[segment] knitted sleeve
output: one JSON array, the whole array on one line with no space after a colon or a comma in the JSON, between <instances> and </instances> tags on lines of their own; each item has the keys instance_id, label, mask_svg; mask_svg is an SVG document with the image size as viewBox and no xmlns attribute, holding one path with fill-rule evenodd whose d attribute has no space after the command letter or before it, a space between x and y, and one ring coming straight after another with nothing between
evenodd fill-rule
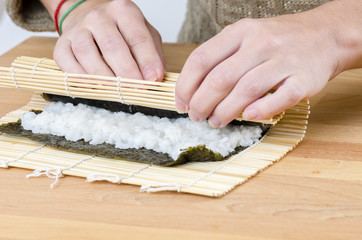
<instances>
[{"instance_id":1,"label":"knitted sleeve","mask_svg":"<svg viewBox=\"0 0 362 240\"><path fill-rule=\"evenodd\" d=\"M292 14L306 11L332 0L188 0L188 11L184 22L178 36L178 41L188 43L201 43L207 40L222 30L226 26L235 22L243 18L261 18L272 17L287 14Z\"/></svg>"},{"instance_id":2,"label":"knitted sleeve","mask_svg":"<svg viewBox=\"0 0 362 240\"><path fill-rule=\"evenodd\" d=\"M47 31L55 31L54 21L50 15L39 0L5 0L6 9L10 17L15 24L27 30L32 31L38 32Z\"/></svg>"},{"instance_id":3,"label":"knitted sleeve","mask_svg":"<svg viewBox=\"0 0 362 240\"><path fill-rule=\"evenodd\" d=\"M189 0L187 4L187 10L185 19L183 24L178 35L177 41L180 43L202 43L209 39L218 33L218 30L216 26L212 15L208 11L208 10L205 6L204 2L197 0Z\"/></svg>"}]
</instances>

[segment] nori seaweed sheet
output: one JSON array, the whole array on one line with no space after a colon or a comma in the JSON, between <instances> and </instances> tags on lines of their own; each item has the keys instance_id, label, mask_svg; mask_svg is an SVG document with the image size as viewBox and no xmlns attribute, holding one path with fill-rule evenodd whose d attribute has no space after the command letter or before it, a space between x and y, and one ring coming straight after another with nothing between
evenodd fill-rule
<instances>
[{"instance_id":1,"label":"nori seaweed sheet","mask_svg":"<svg viewBox=\"0 0 362 240\"><path fill-rule=\"evenodd\" d=\"M46 134L35 134L30 130L25 130L21 125L21 120L18 121L0 125L0 132L17 136L25 137L44 144L47 146L59 149L81 153L86 153L98 156L131 161L147 163L162 166L173 166L183 164L187 162L194 162L219 161L225 158L220 154L212 151L206 148L205 145L201 145L194 147L190 147L184 150L175 161L167 154L156 152L155 151L143 148L139 149L120 149L110 144L102 144L92 145L83 140L73 141L66 140L65 137ZM238 147L230 156L244 149L243 147Z\"/></svg>"},{"instance_id":2,"label":"nori seaweed sheet","mask_svg":"<svg viewBox=\"0 0 362 240\"><path fill-rule=\"evenodd\" d=\"M145 163L162 166L174 166L190 162L197 162L220 161L245 149L245 147L237 147L234 151L224 158L221 154L206 148L205 145L194 146L183 150L180 154L177 160L173 160L168 154L161 153L151 150L143 148L137 149L133 148L127 149L121 149L117 148L113 145L104 143L102 144L93 145L83 140L73 141L66 140L65 137L46 134L35 134L29 130L25 130L21 125L20 118L18 121L0 125L0 132L12 135L25 137L30 139L58 149L81 153L85 153L97 156ZM130 113L140 112L147 115L172 118L187 117L187 114L180 114L176 112L150 108L107 101L103 101L79 98L73 98L64 96L49 94L43 94L44 99L52 101L60 101L66 103L72 103L76 105L80 103L105 109L114 112L122 111ZM269 130L270 125L241 121L234 121L229 124L244 125L259 125L263 131L262 136ZM37 114L43 111L32 110Z\"/></svg>"},{"instance_id":3,"label":"nori seaweed sheet","mask_svg":"<svg viewBox=\"0 0 362 240\"><path fill-rule=\"evenodd\" d=\"M56 102L71 103L75 105L82 104L99 108L103 108L112 112L120 112L120 111L133 114L138 112L142 113L146 115L162 117L173 118L187 117L187 114L180 114L174 111L165 110L146 107L135 105L129 105L118 102L104 101L82 98L73 98L68 96L64 96L44 93L43 92L42 96L46 101Z\"/></svg>"}]
</instances>

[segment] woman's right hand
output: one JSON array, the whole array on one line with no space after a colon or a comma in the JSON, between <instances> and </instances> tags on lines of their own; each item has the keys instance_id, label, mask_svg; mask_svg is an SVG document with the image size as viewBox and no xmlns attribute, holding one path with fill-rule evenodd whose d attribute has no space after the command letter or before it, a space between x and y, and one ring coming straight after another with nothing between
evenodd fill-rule
<instances>
[{"instance_id":1,"label":"woman's right hand","mask_svg":"<svg viewBox=\"0 0 362 240\"><path fill-rule=\"evenodd\" d=\"M86 1L73 10L64 20L62 28L63 33L58 40L54 50L54 59L62 70L66 72L81 73L110 76L120 76L126 78L153 80L162 80L165 66L161 37L157 30L149 24L138 7L131 0L98 0L96 1ZM59 18L64 14L65 10L75 3L75 0L69 0L63 5L59 14Z\"/></svg>"}]
</instances>

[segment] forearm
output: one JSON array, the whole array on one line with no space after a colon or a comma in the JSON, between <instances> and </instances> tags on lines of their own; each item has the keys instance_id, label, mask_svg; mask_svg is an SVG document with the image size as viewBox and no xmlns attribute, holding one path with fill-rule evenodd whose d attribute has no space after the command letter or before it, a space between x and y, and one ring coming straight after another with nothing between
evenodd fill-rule
<instances>
[{"instance_id":1,"label":"forearm","mask_svg":"<svg viewBox=\"0 0 362 240\"><path fill-rule=\"evenodd\" d=\"M54 18L54 14L57 7L60 1L61 0L40 0L40 1L44 6L52 17ZM59 12L59 16L69 7L77 1L75 0L69 0L65 1L61 8Z\"/></svg>"},{"instance_id":2,"label":"forearm","mask_svg":"<svg viewBox=\"0 0 362 240\"><path fill-rule=\"evenodd\" d=\"M40 0L40 1L44 6L47 10L52 17L54 13L57 6L59 2L60 1L52 0Z\"/></svg>"},{"instance_id":3,"label":"forearm","mask_svg":"<svg viewBox=\"0 0 362 240\"><path fill-rule=\"evenodd\" d=\"M311 11L312 17L317 20L316 25L321 21L321 26L325 26L328 30L330 35L334 40L339 52L337 72L338 73L349 69L362 67L362 17L361 19L362 6L360 0L336 0L323 5Z\"/></svg>"}]
</instances>

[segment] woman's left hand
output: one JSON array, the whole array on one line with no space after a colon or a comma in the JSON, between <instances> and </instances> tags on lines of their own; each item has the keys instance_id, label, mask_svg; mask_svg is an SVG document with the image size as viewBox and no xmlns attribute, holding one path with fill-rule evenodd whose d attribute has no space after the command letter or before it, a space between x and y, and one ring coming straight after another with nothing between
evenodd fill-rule
<instances>
[{"instance_id":1,"label":"woman's left hand","mask_svg":"<svg viewBox=\"0 0 362 240\"><path fill-rule=\"evenodd\" d=\"M224 127L243 112L243 118L250 120L264 119L279 113L296 104L301 100L312 96L319 92L329 80L343 70L338 61L342 52L339 48L333 29L325 19L316 17L312 11L291 15L262 19L243 19L227 27L217 35L197 48L186 61L176 85L176 105L180 112L188 112L190 118L195 121L203 121L207 119L212 127ZM265 95L274 88L274 93Z\"/></svg>"}]
</instances>

